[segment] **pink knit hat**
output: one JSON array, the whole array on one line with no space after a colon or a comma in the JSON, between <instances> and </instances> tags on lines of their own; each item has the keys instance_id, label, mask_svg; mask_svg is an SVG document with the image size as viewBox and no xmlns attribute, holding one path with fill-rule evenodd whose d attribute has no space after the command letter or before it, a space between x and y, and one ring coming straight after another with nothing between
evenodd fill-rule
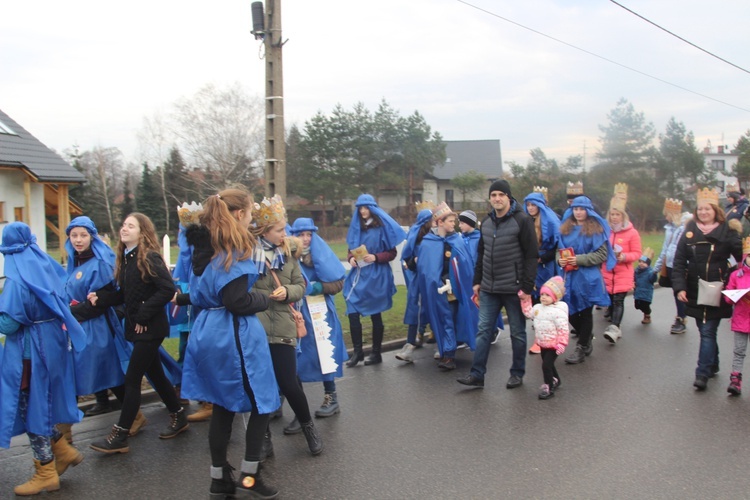
<instances>
[{"instance_id":1,"label":"pink knit hat","mask_svg":"<svg viewBox=\"0 0 750 500\"><path fill-rule=\"evenodd\" d=\"M563 298L565 292L565 288L563 279L559 276L554 276L547 281L540 289L540 294L546 294L553 298L555 303Z\"/></svg>"}]
</instances>

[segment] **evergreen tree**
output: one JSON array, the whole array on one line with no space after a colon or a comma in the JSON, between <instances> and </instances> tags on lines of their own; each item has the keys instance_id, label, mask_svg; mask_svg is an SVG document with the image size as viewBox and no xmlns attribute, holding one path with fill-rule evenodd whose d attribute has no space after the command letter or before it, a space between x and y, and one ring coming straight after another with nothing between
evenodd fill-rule
<instances>
[{"instance_id":1,"label":"evergreen tree","mask_svg":"<svg viewBox=\"0 0 750 500\"><path fill-rule=\"evenodd\" d=\"M750 183L750 128L745 134L739 138L734 150L738 155L738 160L734 169L734 173L743 188L747 190L748 183Z\"/></svg>"},{"instance_id":2,"label":"evergreen tree","mask_svg":"<svg viewBox=\"0 0 750 500\"><path fill-rule=\"evenodd\" d=\"M141 178L138 188L136 198L136 202L137 210L151 218L156 228L158 233L164 232L165 226L164 212L161 200L160 191L155 178L155 174L151 172L147 162L144 162Z\"/></svg>"},{"instance_id":3,"label":"evergreen tree","mask_svg":"<svg viewBox=\"0 0 750 500\"><path fill-rule=\"evenodd\" d=\"M710 184L714 181L713 174L707 167L701 153L696 149L693 133L687 132L684 124L672 117L667 124L665 133L660 136L660 156L656 174L656 178L663 195L683 199L685 184L692 186L699 184Z\"/></svg>"}]
</instances>

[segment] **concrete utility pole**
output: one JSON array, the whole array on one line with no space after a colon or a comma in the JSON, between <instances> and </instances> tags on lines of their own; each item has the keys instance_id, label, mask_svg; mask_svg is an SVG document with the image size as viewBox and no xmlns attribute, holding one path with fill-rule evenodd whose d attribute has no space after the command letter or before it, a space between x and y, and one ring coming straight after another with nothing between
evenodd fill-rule
<instances>
[{"instance_id":1,"label":"concrete utility pole","mask_svg":"<svg viewBox=\"0 0 750 500\"><path fill-rule=\"evenodd\" d=\"M266 196L270 197L277 194L285 201L287 196L286 167L286 158L283 93L282 35L281 24L281 0L265 0L265 23L266 29L264 39L265 46L266 76L266 133L265 188Z\"/></svg>"}]
</instances>

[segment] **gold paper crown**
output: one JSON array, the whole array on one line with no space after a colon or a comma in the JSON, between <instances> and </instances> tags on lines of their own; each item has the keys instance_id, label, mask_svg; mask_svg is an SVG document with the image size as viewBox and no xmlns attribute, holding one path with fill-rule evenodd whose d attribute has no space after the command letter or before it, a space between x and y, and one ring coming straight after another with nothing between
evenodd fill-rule
<instances>
[{"instance_id":1,"label":"gold paper crown","mask_svg":"<svg viewBox=\"0 0 750 500\"><path fill-rule=\"evenodd\" d=\"M198 204L194 201L192 201L189 206L185 201L182 205L177 207L178 215L181 225L186 226L192 224L198 223L198 217L199 213L203 210L202 204Z\"/></svg>"},{"instance_id":2,"label":"gold paper crown","mask_svg":"<svg viewBox=\"0 0 750 500\"><path fill-rule=\"evenodd\" d=\"M706 202L713 204L718 206L719 200L719 193L715 190L706 187L698 191L697 190L696 199L697 203Z\"/></svg>"},{"instance_id":3,"label":"gold paper crown","mask_svg":"<svg viewBox=\"0 0 750 500\"><path fill-rule=\"evenodd\" d=\"M253 220L257 226L262 227L272 225L282 221L286 222L286 211L284 207L283 202L278 194L269 199L264 197L262 201L254 204L254 208L252 212Z\"/></svg>"},{"instance_id":4,"label":"gold paper crown","mask_svg":"<svg viewBox=\"0 0 750 500\"><path fill-rule=\"evenodd\" d=\"M681 214L683 202L680 200L670 198L666 198L665 200L663 212L666 215L677 215Z\"/></svg>"},{"instance_id":5,"label":"gold paper crown","mask_svg":"<svg viewBox=\"0 0 750 500\"><path fill-rule=\"evenodd\" d=\"M647 247L642 251L642 256L644 256L650 260L653 261L654 255L655 257L655 252L652 248L648 247Z\"/></svg>"},{"instance_id":6,"label":"gold paper crown","mask_svg":"<svg viewBox=\"0 0 750 500\"><path fill-rule=\"evenodd\" d=\"M742 240L742 254L745 255L750 254L750 236L747 237Z\"/></svg>"},{"instance_id":7,"label":"gold paper crown","mask_svg":"<svg viewBox=\"0 0 750 500\"><path fill-rule=\"evenodd\" d=\"M726 184L725 188L725 192L727 193L734 192L740 192L740 188L739 183L732 183L730 184Z\"/></svg>"},{"instance_id":8,"label":"gold paper crown","mask_svg":"<svg viewBox=\"0 0 750 500\"><path fill-rule=\"evenodd\" d=\"M453 213L452 209L448 206L446 202L441 202L433 211L433 220L440 220L449 215Z\"/></svg>"},{"instance_id":9,"label":"gold paper crown","mask_svg":"<svg viewBox=\"0 0 750 500\"><path fill-rule=\"evenodd\" d=\"M416 202L415 204L417 212L419 212L426 209L432 210L436 207L435 206L434 202L431 200L423 200L425 201Z\"/></svg>"},{"instance_id":10,"label":"gold paper crown","mask_svg":"<svg viewBox=\"0 0 750 500\"><path fill-rule=\"evenodd\" d=\"M583 185L581 181L577 181L576 183L568 182L567 187L567 195L575 197L576 196L580 196L584 194Z\"/></svg>"},{"instance_id":11,"label":"gold paper crown","mask_svg":"<svg viewBox=\"0 0 750 500\"><path fill-rule=\"evenodd\" d=\"M547 187L539 186L533 186L533 192L535 192L542 193L546 202L548 202L548 189Z\"/></svg>"},{"instance_id":12,"label":"gold paper crown","mask_svg":"<svg viewBox=\"0 0 750 500\"><path fill-rule=\"evenodd\" d=\"M610 209L614 209L624 213L626 209L627 201L627 196L628 188L627 184L623 183L617 183L614 187L614 194L611 200L610 205Z\"/></svg>"}]
</instances>

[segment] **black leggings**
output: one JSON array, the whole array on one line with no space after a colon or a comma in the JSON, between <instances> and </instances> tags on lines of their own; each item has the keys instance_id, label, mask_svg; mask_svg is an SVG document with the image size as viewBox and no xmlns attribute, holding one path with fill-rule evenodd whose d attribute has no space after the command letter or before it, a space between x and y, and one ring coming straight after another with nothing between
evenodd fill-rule
<instances>
[{"instance_id":1,"label":"black leggings","mask_svg":"<svg viewBox=\"0 0 750 500\"><path fill-rule=\"evenodd\" d=\"M212 465L216 467L223 467L227 462L227 452L232 430L235 413L221 406L214 404L209 429L209 443ZM250 462L260 462L264 436L271 414L258 414L257 408L253 402L253 409L250 415L245 434L245 451L244 460Z\"/></svg>"},{"instance_id":2,"label":"black leggings","mask_svg":"<svg viewBox=\"0 0 750 500\"><path fill-rule=\"evenodd\" d=\"M279 388L281 392L286 398L290 406L301 424L309 423L312 419L307 400L301 383L297 375L296 360L296 350L294 346L282 344L269 344L274 371Z\"/></svg>"},{"instance_id":3,"label":"black leggings","mask_svg":"<svg viewBox=\"0 0 750 500\"><path fill-rule=\"evenodd\" d=\"M622 321L623 316L624 312L624 302L627 292L621 292L623 293L610 294L611 306L610 310L611 316L611 320L613 325L619 327Z\"/></svg>"},{"instance_id":4,"label":"black leggings","mask_svg":"<svg viewBox=\"0 0 750 500\"><path fill-rule=\"evenodd\" d=\"M556 378L561 380L555 367L555 363L557 356L555 349L550 349L542 348L541 351L542 367L544 382L546 384L551 388L553 384L553 379Z\"/></svg>"},{"instance_id":5,"label":"black leggings","mask_svg":"<svg viewBox=\"0 0 750 500\"><path fill-rule=\"evenodd\" d=\"M384 326L381 314L379 313L371 315L372 327L372 352L377 353L381 353L381 347L384 334ZM352 342L355 351L362 351L363 340L362 327L359 313L352 313L348 315L349 319Z\"/></svg>"},{"instance_id":6,"label":"black leggings","mask_svg":"<svg viewBox=\"0 0 750 500\"><path fill-rule=\"evenodd\" d=\"M141 340L133 342L133 351L130 358L124 384L125 391L118 426L126 429L130 428L140 408L141 400L141 383L144 375L148 376L150 382L171 414L180 410L181 406L173 386L165 374L159 356L159 348L163 342L163 338L150 340Z\"/></svg>"},{"instance_id":7,"label":"black leggings","mask_svg":"<svg viewBox=\"0 0 750 500\"><path fill-rule=\"evenodd\" d=\"M590 345L593 327L593 318L592 316L593 306L592 306L578 312L569 316L570 323L575 329L578 336L577 344L586 347Z\"/></svg>"}]
</instances>

